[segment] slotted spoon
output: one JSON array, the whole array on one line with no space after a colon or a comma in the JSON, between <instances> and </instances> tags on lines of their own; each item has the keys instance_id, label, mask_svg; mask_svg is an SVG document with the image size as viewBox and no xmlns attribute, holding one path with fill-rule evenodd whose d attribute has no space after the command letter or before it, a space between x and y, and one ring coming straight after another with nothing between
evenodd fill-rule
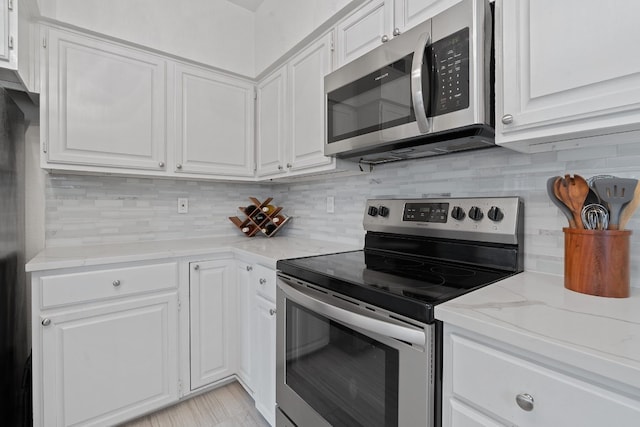
<instances>
[{"instance_id":1,"label":"slotted spoon","mask_svg":"<svg viewBox=\"0 0 640 427\"><path fill-rule=\"evenodd\" d=\"M609 230L615 230L619 229L619 218L623 207L633 199L635 189L638 181L634 179L613 178L595 180L593 183L597 193L601 200L607 207L609 211Z\"/></svg>"}]
</instances>

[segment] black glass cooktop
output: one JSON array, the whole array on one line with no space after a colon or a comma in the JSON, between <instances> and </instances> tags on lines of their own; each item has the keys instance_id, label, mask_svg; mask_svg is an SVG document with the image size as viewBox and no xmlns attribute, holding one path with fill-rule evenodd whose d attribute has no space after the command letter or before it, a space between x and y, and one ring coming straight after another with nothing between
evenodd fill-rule
<instances>
[{"instance_id":1,"label":"black glass cooktop","mask_svg":"<svg viewBox=\"0 0 640 427\"><path fill-rule=\"evenodd\" d=\"M478 288L492 283L514 274L514 272L443 262L423 257L394 254L373 250L356 251L284 260L278 261L277 268L284 274L331 290L422 322L429 323L434 321L433 310L434 306Z\"/></svg>"}]
</instances>

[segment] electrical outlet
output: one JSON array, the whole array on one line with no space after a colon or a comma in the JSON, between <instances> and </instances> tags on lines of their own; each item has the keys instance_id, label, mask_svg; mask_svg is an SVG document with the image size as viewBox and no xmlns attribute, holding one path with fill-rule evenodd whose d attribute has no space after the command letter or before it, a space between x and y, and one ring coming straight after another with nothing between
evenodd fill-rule
<instances>
[{"instance_id":1,"label":"electrical outlet","mask_svg":"<svg viewBox=\"0 0 640 427\"><path fill-rule=\"evenodd\" d=\"M177 201L177 209L178 213L183 214L189 213L188 212L188 199L186 198L178 198Z\"/></svg>"},{"instance_id":2,"label":"electrical outlet","mask_svg":"<svg viewBox=\"0 0 640 427\"><path fill-rule=\"evenodd\" d=\"M334 196L327 196L326 203L326 212L329 213L334 213L335 207L335 203L334 205L335 200Z\"/></svg>"}]
</instances>

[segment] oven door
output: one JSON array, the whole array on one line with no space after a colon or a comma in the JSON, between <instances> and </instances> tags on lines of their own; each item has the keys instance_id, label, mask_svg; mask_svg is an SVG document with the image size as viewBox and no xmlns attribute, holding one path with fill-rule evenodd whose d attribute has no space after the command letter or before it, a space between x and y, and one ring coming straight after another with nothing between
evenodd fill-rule
<instances>
[{"instance_id":1,"label":"oven door","mask_svg":"<svg viewBox=\"0 0 640 427\"><path fill-rule=\"evenodd\" d=\"M367 307L300 281L280 274L278 278L277 301L276 397L278 409L288 420L277 425L352 427L429 426L433 426L433 326L399 320L390 313L371 307Z\"/></svg>"}]
</instances>

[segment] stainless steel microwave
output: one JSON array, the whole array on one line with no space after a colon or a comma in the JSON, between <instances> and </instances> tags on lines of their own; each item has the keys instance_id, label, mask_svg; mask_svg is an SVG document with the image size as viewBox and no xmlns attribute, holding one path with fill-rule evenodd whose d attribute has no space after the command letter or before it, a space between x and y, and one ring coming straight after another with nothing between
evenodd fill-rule
<instances>
[{"instance_id":1,"label":"stainless steel microwave","mask_svg":"<svg viewBox=\"0 0 640 427\"><path fill-rule=\"evenodd\" d=\"M493 23L492 5L486 0L463 0L457 4L333 72L325 77L325 154L372 164L430 156L465 150L494 146Z\"/></svg>"}]
</instances>

